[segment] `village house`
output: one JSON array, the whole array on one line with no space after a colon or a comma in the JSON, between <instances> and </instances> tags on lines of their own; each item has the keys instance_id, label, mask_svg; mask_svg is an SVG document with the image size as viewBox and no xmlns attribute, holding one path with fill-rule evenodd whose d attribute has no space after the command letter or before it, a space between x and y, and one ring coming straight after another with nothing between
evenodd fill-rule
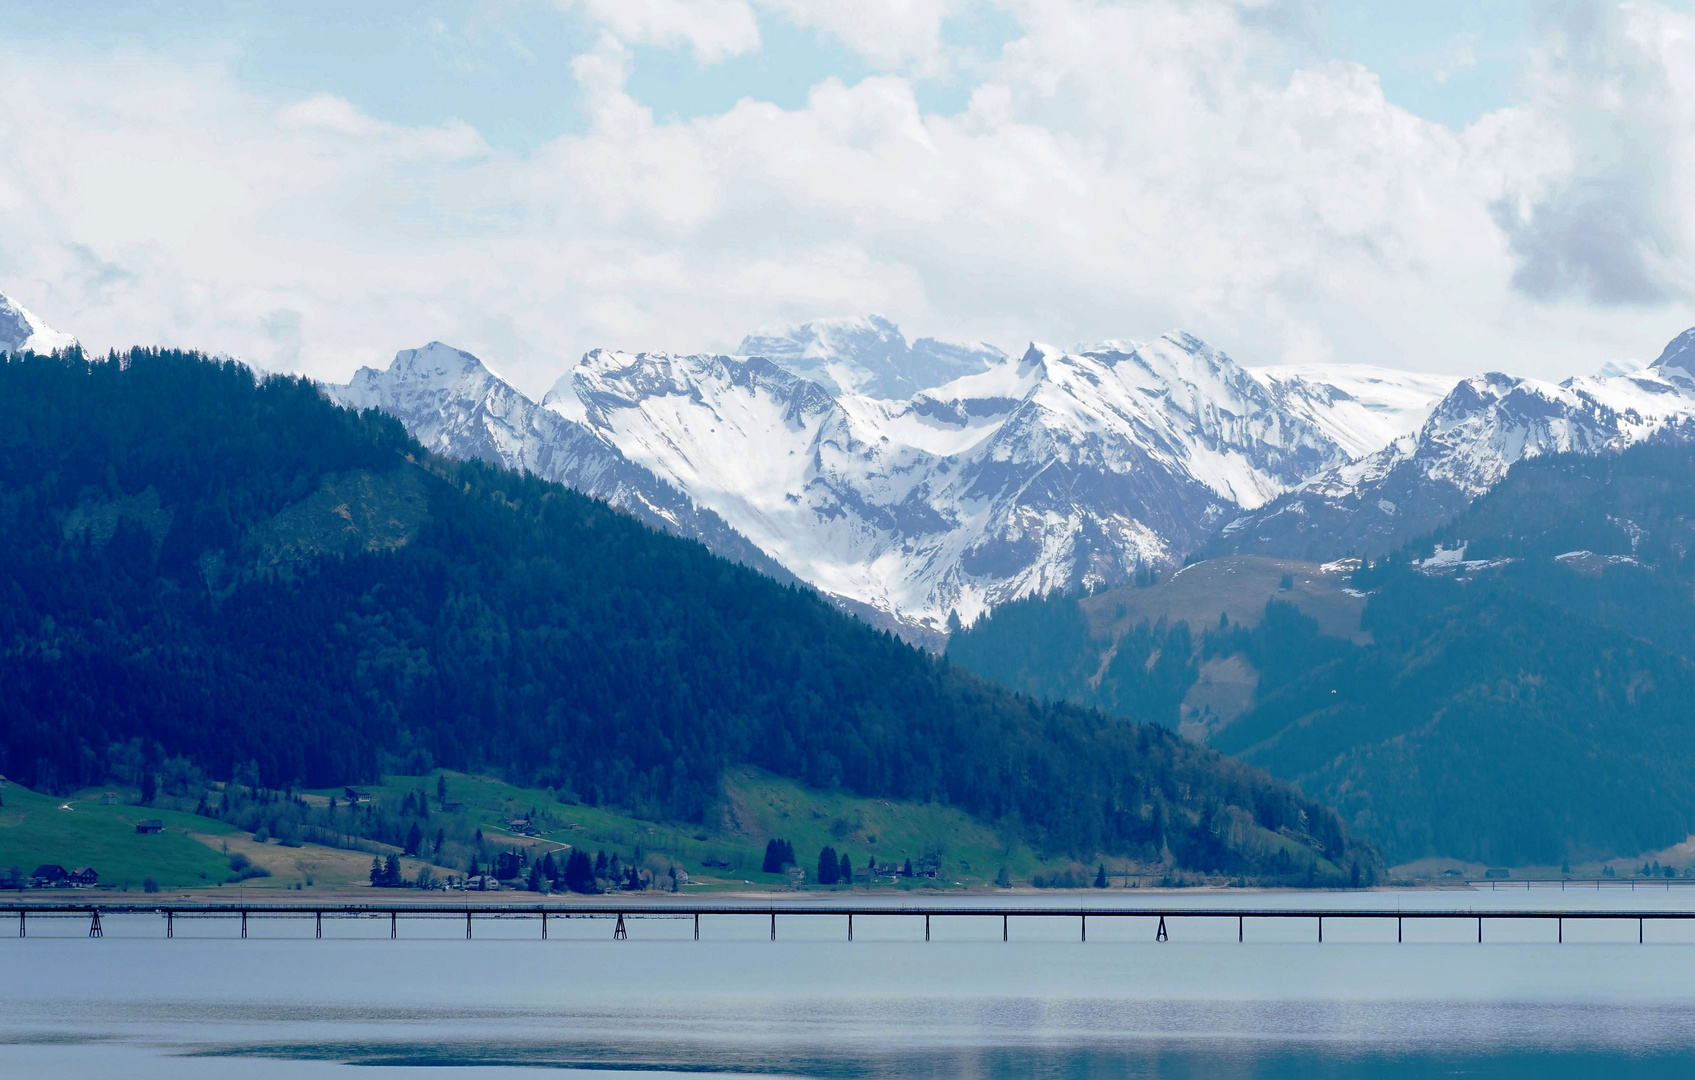
<instances>
[{"instance_id":1,"label":"village house","mask_svg":"<svg viewBox=\"0 0 1695 1080\"><path fill-rule=\"evenodd\" d=\"M98 883L98 874L92 867L81 867L71 871L67 877L67 883L75 887L95 887Z\"/></svg>"},{"instance_id":2,"label":"village house","mask_svg":"<svg viewBox=\"0 0 1695 1080\"><path fill-rule=\"evenodd\" d=\"M37 888L59 887L65 884L69 876L68 872L61 866L57 864L43 864L38 866L31 876L30 883L32 887Z\"/></svg>"},{"instance_id":3,"label":"village house","mask_svg":"<svg viewBox=\"0 0 1695 1080\"><path fill-rule=\"evenodd\" d=\"M161 832L164 826L162 820L158 819L143 819L136 822L135 827L135 832L138 833L148 834Z\"/></svg>"}]
</instances>

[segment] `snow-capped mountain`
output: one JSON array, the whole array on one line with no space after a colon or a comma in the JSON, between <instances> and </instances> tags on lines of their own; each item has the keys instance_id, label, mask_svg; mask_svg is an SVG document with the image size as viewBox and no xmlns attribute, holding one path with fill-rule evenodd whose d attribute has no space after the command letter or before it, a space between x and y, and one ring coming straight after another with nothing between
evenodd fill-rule
<instances>
[{"instance_id":1,"label":"snow-capped mountain","mask_svg":"<svg viewBox=\"0 0 1695 1080\"><path fill-rule=\"evenodd\" d=\"M1257 506L1349 455L1318 422L1280 408L1270 384L1193 337L1175 333L1139 347L1112 343L1079 354L1033 345L1021 356L970 360L980 370L896 401L840 388L877 384L863 348L839 357L814 327L748 341L813 341L812 354L778 351L784 359L592 351L544 398L544 407L583 425L708 508L801 578L828 592L939 630L954 612L967 623L991 605L1032 592L1121 581L1141 568L1171 565L1199 544L1234 510ZM891 323L864 319L885 341L900 340ZM804 377L790 367L830 375L827 383Z\"/></svg>"},{"instance_id":2,"label":"snow-capped mountain","mask_svg":"<svg viewBox=\"0 0 1695 1080\"><path fill-rule=\"evenodd\" d=\"M622 455L593 431L540 406L494 375L472 354L433 341L423 348L400 351L386 370L361 368L346 386L328 385L321 388L334 401L357 409L375 408L397 417L426 448L450 456L483 460L561 482L624 509L657 528L701 541L714 552L786 581L791 579L786 571L724 523L721 518Z\"/></svg>"},{"instance_id":3,"label":"snow-capped mountain","mask_svg":"<svg viewBox=\"0 0 1695 1080\"><path fill-rule=\"evenodd\" d=\"M1002 351L988 344L960 345L923 337L910 344L894 323L879 315L819 320L796 326L758 332L744 337L737 355L766 357L793 373L839 393L861 394L873 397L896 399L985 370L1006 358Z\"/></svg>"},{"instance_id":4,"label":"snow-capped mountain","mask_svg":"<svg viewBox=\"0 0 1695 1080\"><path fill-rule=\"evenodd\" d=\"M21 353L25 352L50 353L75 346L77 342L73 336L53 330L35 315L7 295L0 293L0 352Z\"/></svg>"},{"instance_id":5,"label":"snow-capped mountain","mask_svg":"<svg viewBox=\"0 0 1695 1080\"><path fill-rule=\"evenodd\" d=\"M1517 460L1547 453L1605 454L1648 439L1691 437L1695 415L1695 329L1678 336L1645 371L1574 378L1559 384L1492 373L1463 380L1437 404L1416 434L1396 440L1382 450L1322 472L1270 504L1230 521L1204 550L1206 554L1251 553L1310 559L1379 555L1439 526L1500 480Z\"/></svg>"}]
</instances>

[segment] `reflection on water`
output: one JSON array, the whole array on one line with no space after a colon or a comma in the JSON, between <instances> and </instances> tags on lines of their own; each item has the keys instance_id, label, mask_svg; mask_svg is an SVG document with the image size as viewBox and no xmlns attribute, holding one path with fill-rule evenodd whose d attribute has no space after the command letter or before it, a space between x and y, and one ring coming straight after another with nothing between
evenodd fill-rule
<instances>
[{"instance_id":1,"label":"reflection on water","mask_svg":"<svg viewBox=\"0 0 1695 1080\"><path fill-rule=\"evenodd\" d=\"M327 923L323 942L302 922L255 921L245 942L231 921L179 920L175 940L165 941L156 916L111 917L100 941L74 920L32 920L29 939L0 939L0 1077L106 1075L138 1078L400 1076L486 1077L657 1072L806 1077L1333 1078L1695 1076L1695 926L1656 926L1638 947L1634 923L1567 925L1565 945L1537 923L1490 926L1491 943L1478 947L1470 927L1409 924L1408 944L1394 944L1394 922L1327 927L1323 946L1296 923L1259 925L1238 945L1234 919L1178 922L1168 943L1156 943L1140 918L1091 923L1086 945L1068 919L1014 921L1011 942L1001 943L999 919L939 921L928 944L913 919L861 918L851 945L835 919L790 917L772 943L763 918L709 920L697 944L689 920L632 920L630 941L613 942L605 920L555 920L544 943L533 920L484 920L468 943L460 921L401 921L401 940L389 941L387 919ZM1571 898L1443 894L1373 894L1370 906L1469 907L1595 903ZM1606 906L1673 907L1679 897L1606 897Z\"/></svg>"}]
</instances>

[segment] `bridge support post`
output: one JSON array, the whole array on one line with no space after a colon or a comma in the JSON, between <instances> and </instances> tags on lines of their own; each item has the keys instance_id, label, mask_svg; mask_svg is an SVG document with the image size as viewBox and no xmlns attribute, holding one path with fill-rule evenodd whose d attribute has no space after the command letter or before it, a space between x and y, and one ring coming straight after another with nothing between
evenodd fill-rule
<instances>
[{"instance_id":1,"label":"bridge support post","mask_svg":"<svg viewBox=\"0 0 1695 1080\"><path fill-rule=\"evenodd\" d=\"M18 935L21 939L27 936L26 929L26 924L27 912L23 910L19 910L19 922Z\"/></svg>"},{"instance_id":2,"label":"bridge support post","mask_svg":"<svg viewBox=\"0 0 1695 1080\"><path fill-rule=\"evenodd\" d=\"M700 916L698 912L694 914L694 940L700 940ZM850 918L850 940L851 938L851 916Z\"/></svg>"},{"instance_id":3,"label":"bridge support post","mask_svg":"<svg viewBox=\"0 0 1695 1080\"><path fill-rule=\"evenodd\" d=\"M545 941L548 935L548 928L547 923L548 913L544 910L541 915L541 939Z\"/></svg>"},{"instance_id":4,"label":"bridge support post","mask_svg":"<svg viewBox=\"0 0 1695 1080\"><path fill-rule=\"evenodd\" d=\"M1318 916L1317 936L1318 944L1323 942L1323 915Z\"/></svg>"},{"instance_id":5,"label":"bridge support post","mask_svg":"<svg viewBox=\"0 0 1695 1080\"><path fill-rule=\"evenodd\" d=\"M1403 918L1399 916L1397 918L1397 943L1403 943L1404 939L1403 934Z\"/></svg>"},{"instance_id":6,"label":"bridge support post","mask_svg":"<svg viewBox=\"0 0 1695 1080\"><path fill-rule=\"evenodd\" d=\"M1483 921L1481 915L1477 919L1477 939L1478 943L1482 943L1483 938L1482 931L1482 923Z\"/></svg>"},{"instance_id":7,"label":"bridge support post","mask_svg":"<svg viewBox=\"0 0 1695 1080\"><path fill-rule=\"evenodd\" d=\"M318 910L315 914L315 939L322 939L322 912Z\"/></svg>"},{"instance_id":8,"label":"bridge support post","mask_svg":"<svg viewBox=\"0 0 1695 1080\"><path fill-rule=\"evenodd\" d=\"M248 938L247 917L247 913L244 909L241 913L241 926L240 935L242 939Z\"/></svg>"},{"instance_id":9,"label":"bridge support post","mask_svg":"<svg viewBox=\"0 0 1695 1080\"><path fill-rule=\"evenodd\" d=\"M1238 942L1242 943L1244 939L1244 921L1243 916L1239 915L1238 918Z\"/></svg>"},{"instance_id":10,"label":"bridge support post","mask_svg":"<svg viewBox=\"0 0 1695 1080\"><path fill-rule=\"evenodd\" d=\"M174 911L167 909L167 939L174 938Z\"/></svg>"},{"instance_id":11,"label":"bridge support post","mask_svg":"<svg viewBox=\"0 0 1695 1080\"><path fill-rule=\"evenodd\" d=\"M89 938L99 938L103 937L100 914L98 909L91 910L91 922L88 934Z\"/></svg>"},{"instance_id":12,"label":"bridge support post","mask_svg":"<svg viewBox=\"0 0 1695 1080\"><path fill-rule=\"evenodd\" d=\"M1003 942L1008 941L1008 916L1003 913Z\"/></svg>"},{"instance_id":13,"label":"bridge support post","mask_svg":"<svg viewBox=\"0 0 1695 1080\"><path fill-rule=\"evenodd\" d=\"M853 940L853 915L850 911L847 916L847 940L852 943Z\"/></svg>"},{"instance_id":14,"label":"bridge support post","mask_svg":"<svg viewBox=\"0 0 1695 1080\"><path fill-rule=\"evenodd\" d=\"M1563 944L1563 917L1557 920L1558 933L1557 942Z\"/></svg>"},{"instance_id":15,"label":"bridge support post","mask_svg":"<svg viewBox=\"0 0 1695 1080\"><path fill-rule=\"evenodd\" d=\"M468 908L465 914L466 921L465 926L465 936L468 941L472 938L472 913Z\"/></svg>"},{"instance_id":16,"label":"bridge support post","mask_svg":"<svg viewBox=\"0 0 1695 1080\"><path fill-rule=\"evenodd\" d=\"M1168 934L1165 917L1161 914L1156 931L1156 941L1160 942L1164 942L1168 940Z\"/></svg>"},{"instance_id":17,"label":"bridge support post","mask_svg":"<svg viewBox=\"0 0 1695 1080\"><path fill-rule=\"evenodd\" d=\"M770 940L775 942L776 938L775 929L776 929L775 912L773 912L770 917Z\"/></svg>"},{"instance_id":18,"label":"bridge support post","mask_svg":"<svg viewBox=\"0 0 1695 1080\"><path fill-rule=\"evenodd\" d=\"M931 940L930 929L930 918L929 914L925 914L925 939L927 942Z\"/></svg>"},{"instance_id":19,"label":"bridge support post","mask_svg":"<svg viewBox=\"0 0 1695 1080\"><path fill-rule=\"evenodd\" d=\"M1643 943L1643 919L1639 917L1638 921L1639 935L1639 944Z\"/></svg>"},{"instance_id":20,"label":"bridge support post","mask_svg":"<svg viewBox=\"0 0 1695 1080\"><path fill-rule=\"evenodd\" d=\"M1086 914L1080 915L1080 942L1086 942Z\"/></svg>"},{"instance_id":21,"label":"bridge support post","mask_svg":"<svg viewBox=\"0 0 1695 1080\"><path fill-rule=\"evenodd\" d=\"M627 929L625 923L624 915L619 912L613 935L614 940L627 940Z\"/></svg>"},{"instance_id":22,"label":"bridge support post","mask_svg":"<svg viewBox=\"0 0 1695 1080\"><path fill-rule=\"evenodd\" d=\"M391 911L391 940L397 939L397 912Z\"/></svg>"}]
</instances>

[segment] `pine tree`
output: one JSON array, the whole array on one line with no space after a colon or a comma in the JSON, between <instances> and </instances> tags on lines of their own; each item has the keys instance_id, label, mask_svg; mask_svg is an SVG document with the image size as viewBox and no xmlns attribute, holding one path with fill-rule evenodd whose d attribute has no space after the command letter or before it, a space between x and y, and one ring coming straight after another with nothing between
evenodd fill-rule
<instances>
[{"instance_id":1,"label":"pine tree","mask_svg":"<svg viewBox=\"0 0 1695 1080\"><path fill-rule=\"evenodd\" d=\"M1094 887L1100 889L1104 889L1108 887L1108 882L1104 866L1104 862L1098 866L1097 873L1094 880Z\"/></svg>"},{"instance_id":2,"label":"pine tree","mask_svg":"<svg viewBox=\"0 0 1695 1080\"><path fill-rule=\"evenodd\" d=\"M838 879L840 883L851 887L854 881L852 865L848 855L845 851L840 855Z\"/></svg>"},{"instance_id":3,"label":"pine tree","mask_svg":"<svg viewBox=\"0 0 1695 1080\"><path fill-rule=\"evenodd\" d=\"M434 854L439 856L443 845L445 841L445 834L444 829L439 828L433 846Z\"/></svg>"},{"instance_id":4,"label":"pine tree","mask_svg":"<svg viewBox=\"0 0 1695 1080\"><path fill-rule=\"evenodd\" d=\"M374 888L384 884L384 870L382 864L377 856L373 856L371 868L369 873L370 883Z\"/></svg>"},{"instance_id":5,"label":"pine tree","mask_svg":"<svg viewBox=\"0 0 1695 1080\"><path fill-rule=\"evenodd\" d=\"M1009 888L1013 885L1011 879L1008 869L1004 865L1000 867L995 880L995 886L1002 888Z\"/></svg>"},{"instance_id":6,"label":"pine tree","mask_svg":"<svg viewBox=\"0 0 1695 1080\"><path fill-rule=\"evenodd\" d=\"M418 855L423 841L423 837L418 822L414 821L411 826L406 836L404 847L404 851L406 855L414 857Z\"/></svg>"},{"instance_id":7,"label":"pine tree","mask_svg":"<svg viewBox=\"0 0 1695 1080\"><path fill-rule=\"evenodd\" d=\"M387 858L383 873L384 884L390 887L399 887L402 883L402 877L399 856L391 853Z\"/></svg>"},{"instance_id":8,"label":"pine tree","mask_svg":"<svg viewBox=\"0 0 1695 1080\"><path fill-rule=\"evenodd\" d=\"M833 847L825 846L821 850L818 860L817 869L817 882L821 885L835 885L839 879L840 873L840 862L837 854Z\"/></svg>"},{"instance_id":9,"label":"pine tree","mask_svg":"<svg viewBox=\"0 0 1695 1080\"><path fill-rule=\"evenodd\" d=\"M904 862L901 872L901 876L909 878L913 877L913 871L910 856Z\"/></svg>"},{"instance_id":10,"label":"pine tree","mask_svg":"<svg viewBox=\"0 0 1695 1080\"><path fill-rule=\"evenodd\" d=\"M438 776L437 791L438 805L444 810L447 800L448 789L445 775Z\"/></svg>"}]
</instances>

